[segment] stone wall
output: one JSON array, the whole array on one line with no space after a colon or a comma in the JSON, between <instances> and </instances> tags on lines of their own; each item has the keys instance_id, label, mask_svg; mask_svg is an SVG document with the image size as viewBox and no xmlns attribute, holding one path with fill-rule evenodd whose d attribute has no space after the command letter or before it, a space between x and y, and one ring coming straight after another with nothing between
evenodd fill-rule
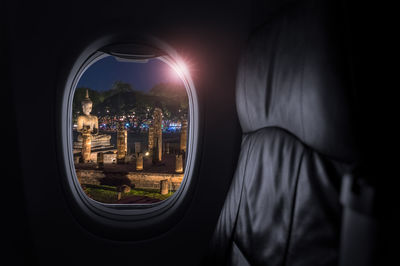
<instances>
[{"instance_id":1,"label":"stone wall","mask_svg":"<svg viewBox=\"0 0 400 266\"><path fill-rule=\"evenodd\" d=\"M138 172L129 172L127 173L121 173L121 176L127 177L135 186L137 188L156 189L160 189L160 181L167 179L169 182L170 190L176 191L179 188L183 178L183 174L170 174L160 173ZM101 170L92 170L76 169L76 173L79 181L82 184L91 184L100 185L102 179L107 177L107 173L105 173ZM118 173L112 173L114 176Z\"/></svg>"},{"instance_id":2,"label":"stone wall","mask_svg":"<svg viewBox=\"0 0 400 266\"><path fill-rule=\"evenodd\" d=\"M117 154L115 153L111 153L111 152L109 153L103 153L103 163L108 164L116 163L117 161ZM98 152L91 152L90 157L90 161L96 163L97 161ZM81 156L79 155L73 155L79 158ZM115 151L116 153L116 150Z\"/></svg>"}]
</instances>

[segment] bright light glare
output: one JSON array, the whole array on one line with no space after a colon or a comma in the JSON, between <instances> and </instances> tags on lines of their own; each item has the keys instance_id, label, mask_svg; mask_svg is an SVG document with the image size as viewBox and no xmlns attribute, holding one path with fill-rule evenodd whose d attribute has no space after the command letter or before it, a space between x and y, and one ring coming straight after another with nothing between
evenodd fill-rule
<instances>
[{"instance_id":1,"label":"bright light glare","mask_svg":"<svg viewBox=\"0 0 400 266\"><path fill-rule=\"evenodd\" d=\"M189 70L185 62L181 60L177 61L176 60L175 64L171 65L171 66L174 71L174 75L179 75L177 76L181 79L184 79L185 76L189 76Z\"/></svg>"}]
</instances>

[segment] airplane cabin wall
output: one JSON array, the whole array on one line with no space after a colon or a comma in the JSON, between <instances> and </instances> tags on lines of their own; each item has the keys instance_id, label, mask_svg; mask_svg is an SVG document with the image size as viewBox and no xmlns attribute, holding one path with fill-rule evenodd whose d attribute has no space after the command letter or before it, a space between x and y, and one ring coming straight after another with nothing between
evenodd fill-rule
<instances>
[{"instance_id":1,"label":"airplane cabin wall","mask_svg":"<svg viewBox=\"0 0 400 266\"><path fill-rule=\"evenodd\" d=\"M13 99L7 107L11 116L10 142L6 146L12 151L11 184L17 187L17 199L11 206L10 229L13 253L8 254L16 263L35 262L44 265L124 265L131 263L138 265L184 265L195 264L200 261L205 252L216 222L232 177L240 146L241 132L236 116L234 93L236 77L236 69L242 45L246 39L251 26L251 5L245 1L215 3L211 1L173 3L169 1L147 1L140 3L129 1L95 1L91 3L64 1L50 2L8 1L5 32L7 36L6 50L8 87L13 92L8 97ZM57 159L57 133L60 84L79 55L89 44L104 35L117 32L154 35L172 46L183 57L190 61L193 67L191 72L198 95L201 114L199 167L196 188L186 212L181 220L170 230L157 237L140 241L119 241L98 236L80 223L71 210L63 184L62 166Z\"/></svg>"}]
</instances>

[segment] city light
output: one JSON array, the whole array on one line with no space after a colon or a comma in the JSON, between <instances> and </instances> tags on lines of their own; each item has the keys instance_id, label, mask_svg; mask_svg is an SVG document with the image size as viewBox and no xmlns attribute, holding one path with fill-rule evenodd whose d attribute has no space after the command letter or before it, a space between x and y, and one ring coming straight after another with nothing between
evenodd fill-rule
<instances>
[{"instance_id":1,"label":"city light","mask_svg":"<svg viewBox=\"0 0 400 266\"><path fill-rule=\"evenodd\" d=\"M195 65L188 64L191 61L165 57L160 57L165 66L155 72L154 68L144 76L154 77L146 86L146 90L136 89L142 83L139 77L143 77L140 71L134 73L135 79L127 83L116 80L111 87L104 90L97 89L94 85L90 88L77 86L73 100L72 111L73 116L72 129L74 163L78 180L84 189L88 185L97 192L86 195L94 200L108 204L139 204L137 195L132 193L125 193L124 186L130 189L148 202L157 202L165 199L174 193L179 187L184 177L185 158L182 154L186 155L188 127L187 116L190 96L187 92L186 80L189 74L189 70L195 72ZM101 186L93 188L92 183L93 173L101 172L106 173L110 170L114 173L107 180L109 186L113 187L114 194L110 197L109 191L103 192ZM152 185L149 189L149 180L143 180L143 173L150 173ZM119 181L126 177L129 172L129 182L132 186L124 184ZM94 108L92 112L81 113L89 105ZM94 81L104 75L98 74L93 77ZM169 180L165 180L165 174L172 176ZM154 193L153 188L159 188L159 193ZM148 190L149 194L143 195L143 191ZM86 171L77 171L82 168Z\"/></svg>"}]
</instances>

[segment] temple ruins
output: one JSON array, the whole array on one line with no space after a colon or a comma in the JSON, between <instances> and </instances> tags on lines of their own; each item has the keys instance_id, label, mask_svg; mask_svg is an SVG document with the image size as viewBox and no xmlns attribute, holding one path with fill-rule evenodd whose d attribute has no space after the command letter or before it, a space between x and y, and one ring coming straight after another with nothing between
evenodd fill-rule
<instances>
[{"instance_id":1,"label":"temple ruins","mask_svg":"<svg viewBox=\"0 0 400 266\"><path fill-rule=\"evenodd\" d=\"M121 164L125 163L125 161L127 154L127 131L123 123L119 123L118 125L117 134L117 163Z\"/></svg>"},{"instance_id":2,"label":"temple ruins","mask_svg":"<svg viewBox=\"0 0 400 266\"><path fill-rule=\"evenodd\" d=\"M89 97L88 91L86 91L86 98L81 102L83 114L77 117L76 136L73 146L75 167L78 179L81 184L87 184L100 185L110 178L117 180L121 178L127 179L133 188L158 189L160 194L165 195L172 191L176 191L182 182L185 165L185 160L187 149L187 139L188 123L186 119L180 120L180 131L163 136L163 114L162 109L158 107L154 108L147 133L145 138L129 133L123 121L119 122L115 133L99 134L98 118L91 114L93 103Z\"/></svg>"},{"instance_id":3,"label":"temple ruins","mask_svg":"<svg viewBox=\"0 0 400 266\"><path fill-rule=\"evenodd\" d=\"M87 163L91 161L97 161L97 153L100 152L104 153L109 152L114 152L115 150L114 146L110 144L111 136L104 134L98 134L99 130L98 124L98 120L97 116L91 115L93 103L89 97L88 89L86 93L85 99L81 103L83 115L78 116L77 121L77 130L80 134L78 135L77 139L73 144L73 152L75 156L80 157L80 161Z\"/></svg>"},{"instance_id":4,"label":"temple ruins","mask_svg":"<svg viewBox=\"0 0 400 266\"><path fill-rule=\"evenodd\" d=\"M161 162L162 160L162 153L163 155L162 146L163 148L162 141L162 120L163 116L162 111L160 108L156 107L154 110L153 115L153 121L149 129L148 142L148 150L153 157L153 161L156 163L157 162Z\"/></svg>"}]
</instances>

